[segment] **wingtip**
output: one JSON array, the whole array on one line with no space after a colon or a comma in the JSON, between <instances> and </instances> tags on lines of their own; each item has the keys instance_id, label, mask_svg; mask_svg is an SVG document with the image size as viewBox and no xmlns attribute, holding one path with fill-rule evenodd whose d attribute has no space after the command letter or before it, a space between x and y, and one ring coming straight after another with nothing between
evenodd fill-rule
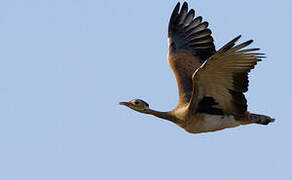
<instances>
[{"instance_id":1,"label":"wingtip","mask_svg":"<svg viewBox=\"0 0 292 180\"><path fill-rule=\"evenodd\" d=\"M175 7L174 9L179 9L180 7L180 2L178 2Z\"/></svg>"},{"instance_id":2,"label":"wingtip","mask_svg":"<svg viewBox=\"0 0 292 180\"><path fill-rule=\"evenodd\" d=\"M182 6L182 10L184 8L188 8L188 4L185 0Z\"/></svg>"},{"instance_id":3,"label":"wingtip","mask_svg":"<svg viewBox=\"0 0 292 180\"><path fill-rule=\"evenodd\" d=\"M253 40L249 40L245 42L240 44L239 46L238 44L239 47L242 46L241 48L243 48L249 45L253 42Z\"/></svg>"},{"instance_id":4,"label":"wingtip","mask_svg":"<svg viewBox=\"0 0 292 180\"><path fill-rule=\"evenodd\" d=\"M241 35L240 35L236 37L228 43L226 44L229 45L233 46L235 43L236 42L241 38Z\"/></svg>"},{"instance_id":5,"label":"wingtip","mask_svg":"<svg viewBox=\"0 0 292 180\"><path fill-rule=\"evenodd\" d=\"M252 40L249 40L246 42L251 43L255 40L250 39Z\"/></svg>"},{"instance_id":6,"label":"wingtip","mask_svg":"<svg viewBox=\"0 0 292 180\"><path fill-rule=\"evenodd\" d=\"M233 41L235 42L238 41L241 37L241 35L239 35L235 38L234 39Z\"/></svg>"},{"instance_id":7,"label":"wingtip","mask_svg":"<svg viewBox=\"0 0 292 180\"><path fill-rule=\"evenodd\" d=\"M259 48L254 48L251 50L256 51L262 50Z\"/></svg>"},{"instance_id":8,"label":"wingtip","mask_svg":"<svg viewBox=\"0 0 292 180\"><path fill-rule=\"evenodd\" d=\"M178 15L180 7L180 2L178 2L172 12L170 20L170 23L173 23L174 21L176 16Z\"/></svg>"}]
</instances>

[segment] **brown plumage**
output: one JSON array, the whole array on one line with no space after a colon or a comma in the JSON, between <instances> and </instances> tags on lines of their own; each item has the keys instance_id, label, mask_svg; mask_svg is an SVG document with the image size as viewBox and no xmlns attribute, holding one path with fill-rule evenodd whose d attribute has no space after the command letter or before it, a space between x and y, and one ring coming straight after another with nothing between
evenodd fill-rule
<instances>
[{"instance_id":1,"label":"brown plumage","mask_svg":"<svg viewBox=\"0 0 292 180\"><path fill-rule=\"evenodd\" d=\"M168 33L169 39L169 49L168 62L175 75L178 87L178 102L176 106L172 111L166 112L161 112L150 109L148 104L144 101L139 99L135 99L128 102L119 103L126 106L136 111L157 116L175 123L189 132L196 133L214 131L226 128L253 123L263 124L267 124L275 120L267 116L254 114L247 112L247 102L243 93L248 90L248 74L261 59L264 58L263 53L258 53L259 48L247 49L243 49L251 44L252 40L247 41L238 45L234 44L240 39L239 35L216 52L210 28L208 30L208 23L202 21L202 16L194 17L196 12L192 9L188 11L188 5L185 1L180 10L180 3L177 4L172 13L169 23Z\"/></svg>"}]
</instances>

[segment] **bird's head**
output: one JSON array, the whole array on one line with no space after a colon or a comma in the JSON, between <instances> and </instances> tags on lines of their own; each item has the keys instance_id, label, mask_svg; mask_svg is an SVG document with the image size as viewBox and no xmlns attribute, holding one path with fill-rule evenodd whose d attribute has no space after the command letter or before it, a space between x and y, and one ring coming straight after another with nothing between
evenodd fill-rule
<instances>
[{"instance_id":1,"label":"bird's head","mask_svg":"<svg viewBox=\"0 0 292 180\"><path fill-rule=\"evenodd\" d=\"M140 99L134 99L128 102L121 102L118 104L126 106L136 111L144 113L148 113L147 112L149 109L149 104L144 101Z\"/></svg>"}]
</instances>

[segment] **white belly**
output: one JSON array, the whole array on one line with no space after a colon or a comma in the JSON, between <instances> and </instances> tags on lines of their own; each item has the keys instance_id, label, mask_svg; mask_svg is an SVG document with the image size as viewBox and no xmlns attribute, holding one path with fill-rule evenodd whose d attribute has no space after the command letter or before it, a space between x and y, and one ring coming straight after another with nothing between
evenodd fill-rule
<instances>
[{"instance_id":1,"label":"white belly","mask_svg":"<svg viewBox=\"0 0 292 180\"><path fill-rule=\"evenodd\" d=\"M219 115L211 115L205 114L201 116L199 117L201 118L191 120L188 122L186 124L185 130L192 133L208 132L213 131L219 130L227 128L235 127L240 125L240 121L235 120L233 116L231 115L223 115L225 116Z\"/></svg>"}]
</instances>

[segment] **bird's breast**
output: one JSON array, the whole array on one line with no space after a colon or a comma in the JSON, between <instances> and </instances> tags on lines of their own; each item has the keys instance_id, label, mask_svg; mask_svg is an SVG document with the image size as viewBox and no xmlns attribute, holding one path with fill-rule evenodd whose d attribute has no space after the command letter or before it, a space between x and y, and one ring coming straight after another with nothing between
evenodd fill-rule
<instances>
[{"instance_id":1,"label":"bird's breast","mask_svg":"<svg viewBox=\"0 0 292 180\"><path fill-rule=\"evenodd\" d=\"M184 129L189 132L191 133L195 133L208 132L220 130L222 129L235 127L240 125L240 121L235 120L233 115L217 115L205 114L201 113L203 114L198 114L191 117L185 121L185 125Z\"/></svg>"}]
</instances>

